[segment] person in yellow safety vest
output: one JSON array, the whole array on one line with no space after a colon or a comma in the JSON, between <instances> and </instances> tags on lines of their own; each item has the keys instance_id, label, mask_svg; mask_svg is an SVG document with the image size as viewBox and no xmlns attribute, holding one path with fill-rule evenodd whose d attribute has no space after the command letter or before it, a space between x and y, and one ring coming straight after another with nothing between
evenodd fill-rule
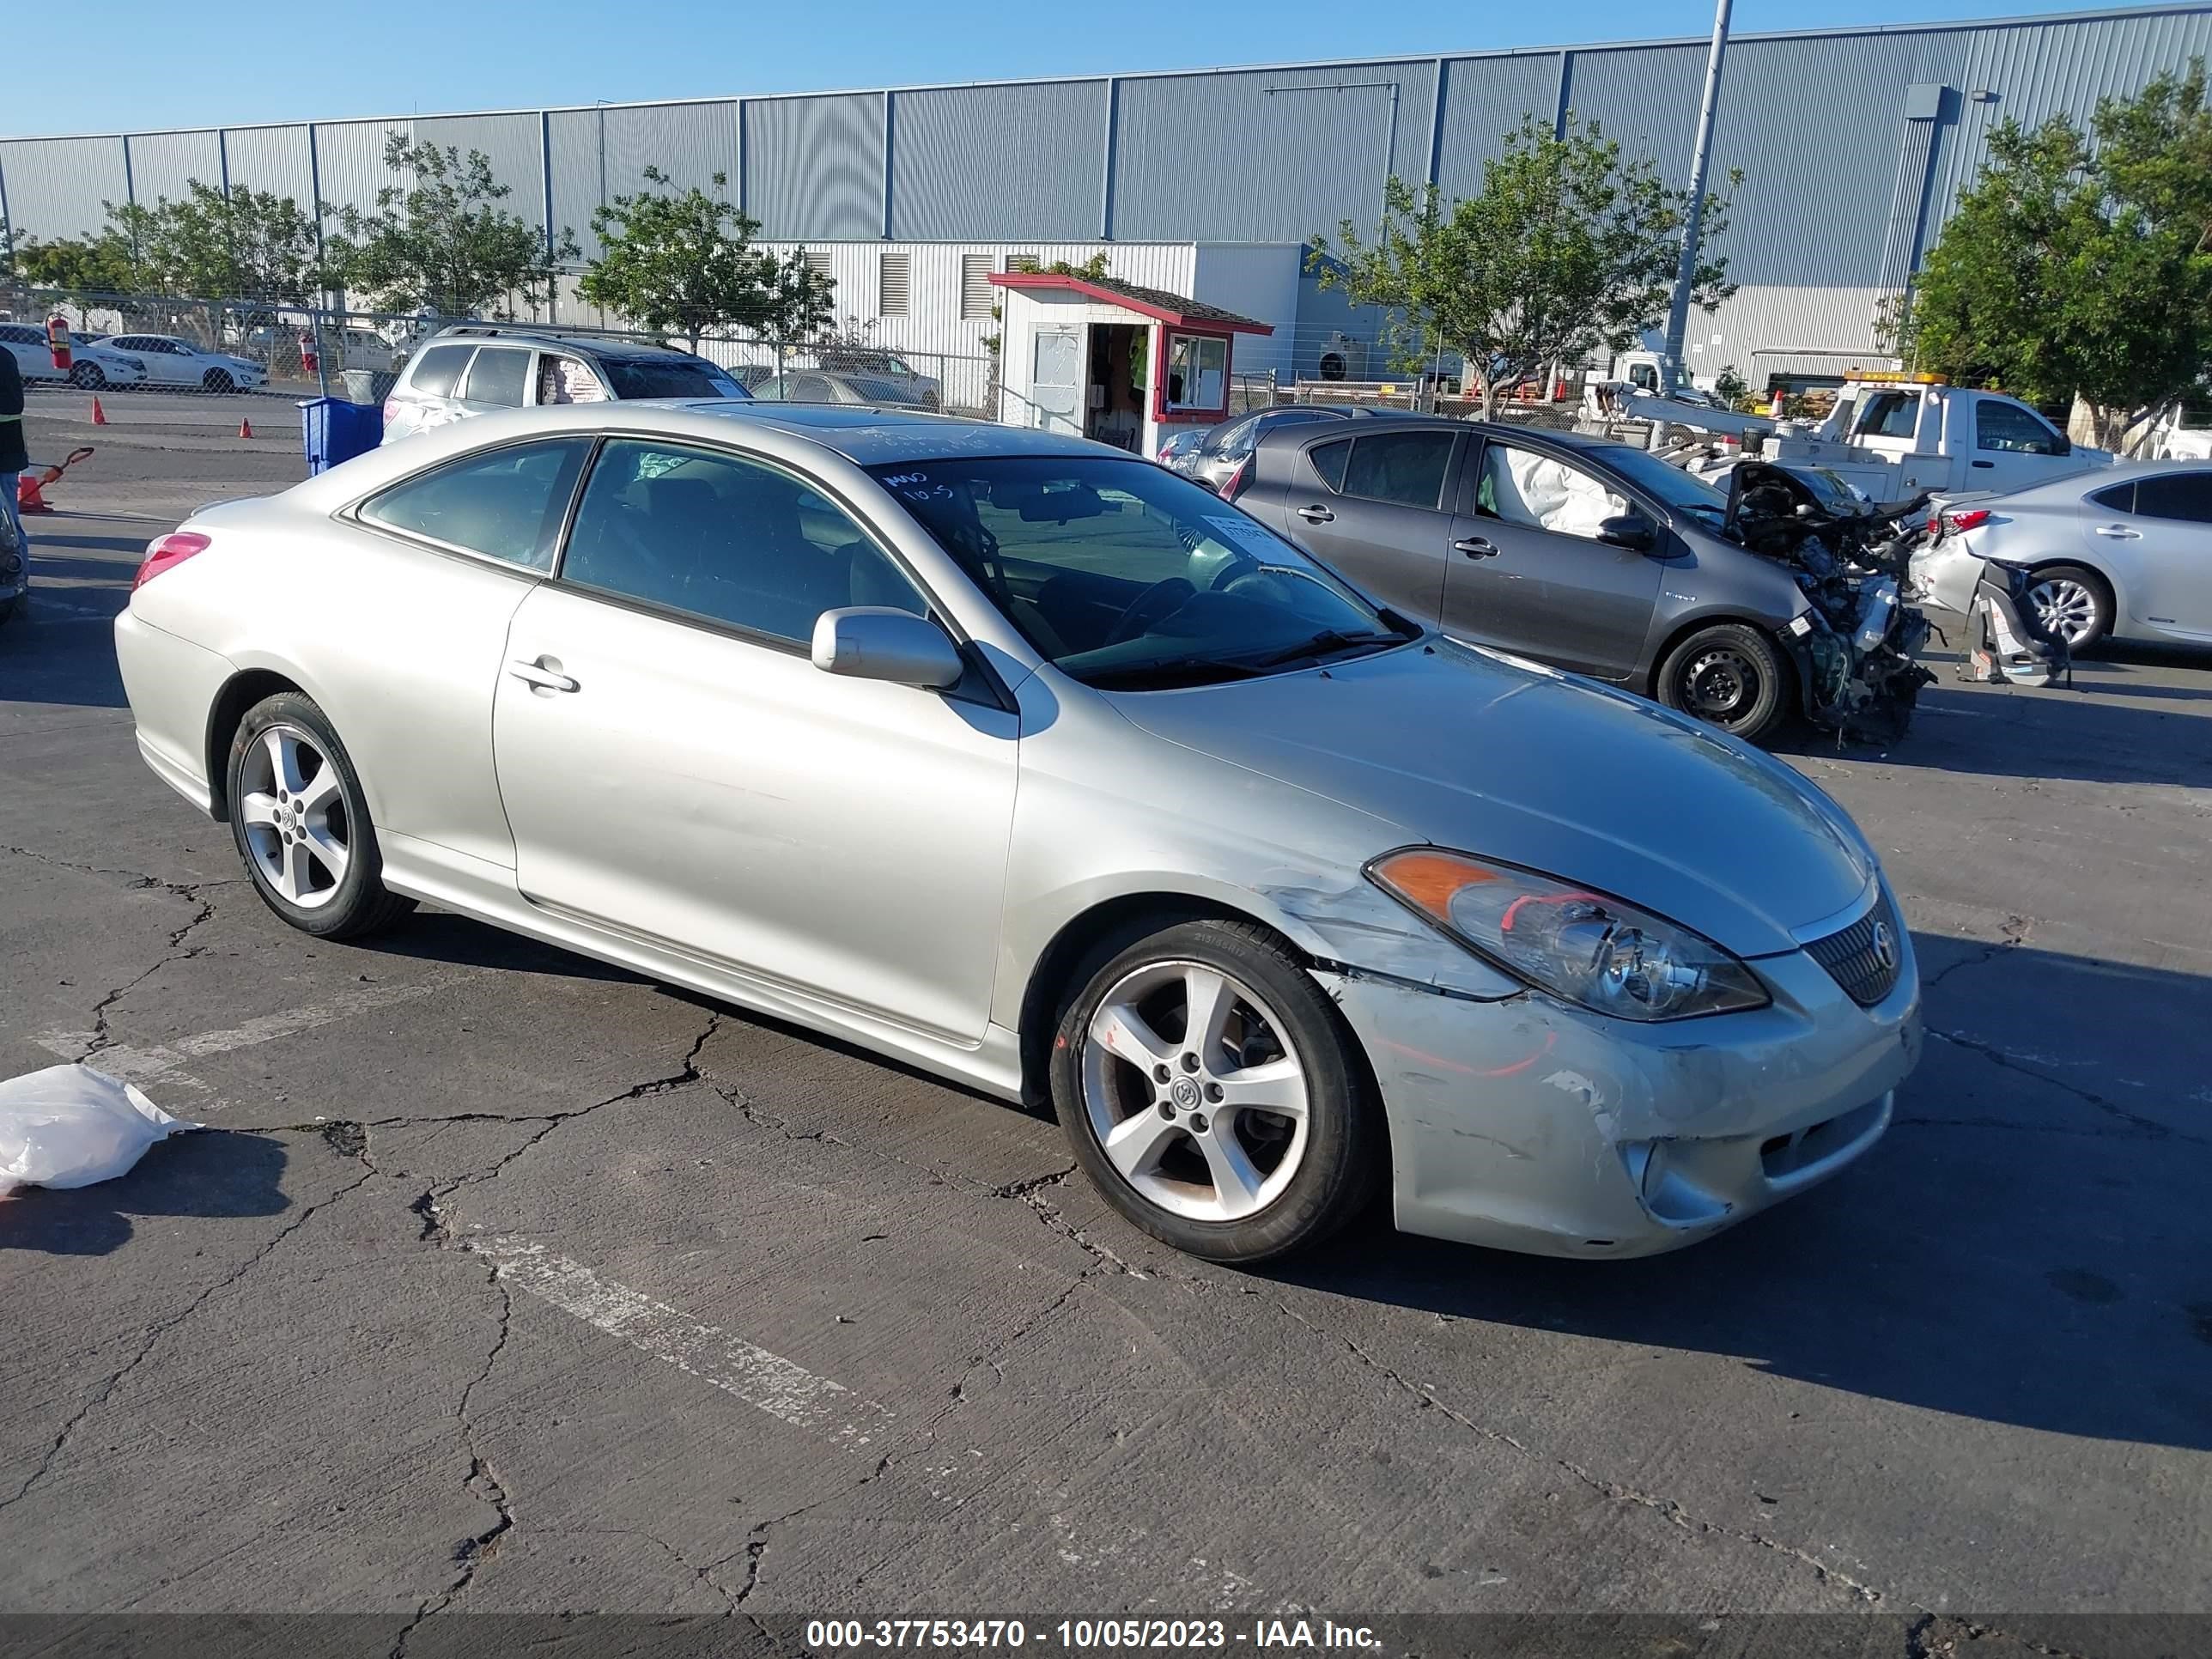
<instances>
[{"instance_id":1,"label":"person in yellow safety vest","mask_svg":"<svg viewBox=\"0 0 2212 1659\"><path fill-rule=\"evenodd\" d=\"M29 467L24 426L25 396L19 368L13 352L0 348L0 499L15 530L18 553L27 559L28 542L18 509L19 474Z\"/></svg>"}]
</instances>

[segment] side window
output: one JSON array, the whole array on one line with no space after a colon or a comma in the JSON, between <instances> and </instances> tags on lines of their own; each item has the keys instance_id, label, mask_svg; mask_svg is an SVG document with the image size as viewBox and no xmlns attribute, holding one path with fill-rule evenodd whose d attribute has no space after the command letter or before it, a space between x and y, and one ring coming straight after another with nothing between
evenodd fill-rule
<instances>
[{"instance_id":1,"label":"side window","mask_svg":"<svg viewBox=\"0 0 2212 1659\"><path fill-rule=\"evenodd\" d=\"M538 571L550 570L560 528L590 444L587 439L567 438L496 448L460 459L392 485L362 505L362 518Z\"/></svg>"},{"instance_id":2,"label":"side window","mask_svg":"<svg viewBox=\"0 0 2212 1659\"><path fill-rule=\"evenodd\" d=\"M0 328L0 338L11 344L30 345L38 342L38 338L28 327L9 326Z\"/></svg>"},{"instance_id":3,"label":"side window","mask_svg":"<svg viewBox=\"0 0 2212 1659\"><path fill-rule=\"evenodd\" d=\"M1920 409L1920 395L1916 392L1884 392L1866 398L1857 412L1855 432L1857 436L1911 440L1916 436Z\"/></svg>"},{"instance_id":4,"label":"side window","mask_svg":"<svg viewBox=\"0 0 2212 1659\"><path fill-rule=\"evenodd\" d=\"M544 405L603 401L607 396L590 367L580 359L562 354L543 353L538 357L537 402Z\"/></svg>"},{"instance_id":5,"label":"side window","mask_svg":"<svg viewBox=\"0 0 2212 1659\"><path fill-rule=\"evenodd\" d=\"M1425 509L1437 508L1456 436L1449 431L1418 431L1363 435L1353 441L1340 492L1349 496Z\"/></svg>"},{"instance_id":6,"label":"side window","mask_svg":"<svg viewBox=\"0 0 2212 1659\"><path fill-rule=\"evenodd\" d=\"M476 349L473 345L447 344L428 347L417 361L409 381L410 389L427 396L443 397L452 393L469 358Z\"/></svg>"},{"instance_id":7,"label":"side window","mask_svg":"<svg viewBox=\"0 0 2212 1659\"><path fill-rule=\"evenodd\" d=\"M2024 407L1991 398L1978 401L1976 414L1976 444L1978 450L2050 455L2057 453L2056 434L2038 417Z\"/></svg>"},{"instance_id":8,"label":"side window","mask_svg":"<svg viewBox=\"0 0 2212 1659\"><path fill-rule=\"evenodd\" d=\"M2087 500L2112 511L2125 514L2135 512L2136 483L2132 480L2090 493Z\"/></svg>"},{"instance_id":9,"label":"side window","mask_svg":"<svg viewBox=\"0 0 2212 1659\"><path fill-rule=\"evenodd\" d=\"M1656 392L1658 386L1657 370L1654 366L1645 363L1638 363L1631 366L1629 374L1630 383L1644 392Z\"/></svg>"},{"instance_id":10,"label":"side window","mask_svg":"<svg viewBox=\"0 0 2212 1659\"><path fill-rule=\"evenodd\" d=\"M520 408L524 403L532 354L523 349L480 347L470 367L462 396L468 401Z\"/></svg>"},{"instance_id":11,"label":"side window","mask_svg":"<svg viewBox=\"0 0 2212 1659\"><path fill-rule=\"evenodd\" d=\"M2163 474L2142 477L2136 482L2135 511L2138 515L2201 523L2212 523L2212 472L2199 471Z\"/></svg>"},{"instance_id":12,"label":"side window","mask_svg":"<svg viewBox=\"0 0 2212 1659\"><path fill-rule=\"evenodd\" d=\"M1334 493L1344 493L1346 470L1352 447L1352 440L1344 439L1316 447L1307 453L1310 462L1324 483Z\"/></svg>"},{"instance_id":13,"label":"side window","mask_svg":"<svg viewBox=\"0 0 2212 1659\"><path fill-rule=\"evenodd\" d=\"M608 441L586 488L559 572L564 581L800 645L811 641L816 619L823 611L854 605L888 605L922 616L928 609L921 594L840 507L788 473L725 453L641 440Z\"/></svg>"},{"instance_id":14,"label":"side window","mask_svg":"<svg viewBox=\"0 0 2212 1659\"><path fill-rule=\"evenodd\" d=\"M836 392L828 380L818 375L799 375L790 379L786 396L786 401L809 403L831 403L836 401Z\"/></svg>"},{"instance_id":15,"label":"side window","mask_svg":"<svg viewBox=\"0 0 2212 1659\"><path fill-rule=\"evenodd\" d=\"M1476 501L1480 511L1505 522L1594 541L1598 526L1609 518L1626 514L1631 509L1628 501L1586 472L1550 455L1495 441L1485 446Z\"/></svg>"}]
</instances>

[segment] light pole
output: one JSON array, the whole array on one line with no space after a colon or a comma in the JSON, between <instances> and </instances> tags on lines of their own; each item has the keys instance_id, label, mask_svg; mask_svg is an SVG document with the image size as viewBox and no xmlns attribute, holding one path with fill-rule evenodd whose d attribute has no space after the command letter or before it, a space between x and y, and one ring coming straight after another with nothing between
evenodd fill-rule
<instances>
[{"instance_id":1,"label":"light pole","mask_svg":"<svg viewBox=\"0 0 2212 1659\"><path fill-rule=\"evenodd\" d=\"M1690 197L1664 342L1662 368L1662 395L1671 397L1681 381L1684 343L1698 251L1703 208L1732 0L1717 0L1689 187Z\"/></svg>"}]
</instances>

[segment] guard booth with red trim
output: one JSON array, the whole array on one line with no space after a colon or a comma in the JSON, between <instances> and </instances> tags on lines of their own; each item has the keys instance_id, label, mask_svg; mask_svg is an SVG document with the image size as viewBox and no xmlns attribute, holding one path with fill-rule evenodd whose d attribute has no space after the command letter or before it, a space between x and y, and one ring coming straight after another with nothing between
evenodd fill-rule
<instances>
[{"instance_id":1,"label":"guard booth with red trim","mask_svg":"<svg viewBox=\"0 0 2212 1659\"><path fill-rule=\"evenodd\" d=\"M1272 326L1176 294L1105 277L1011 270L990 276L1001 291L1002 357L998 416L1002 423L1090 437L1151 458L1178 428L1210 425L1228 417L1234 377L1234 349L1238 334L1270 335Z\"/></svg>"}]
</instances>

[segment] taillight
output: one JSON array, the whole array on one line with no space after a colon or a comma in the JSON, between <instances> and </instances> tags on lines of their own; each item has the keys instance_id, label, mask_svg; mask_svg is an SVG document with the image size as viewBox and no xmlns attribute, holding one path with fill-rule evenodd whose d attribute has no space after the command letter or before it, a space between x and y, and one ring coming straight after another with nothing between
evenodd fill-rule
<instances>
[{"instance_id":1,"label":"taillight","mask_svg":"<svg viewBox=\"0 0 2212 1659\"><path fill-rule=\"evenodd\" d=\"M1232 501L1237 500L1251 483L1252 464L1250 458L1247 457L1222 484L1218 492L1221 498Z\"/></svg>"},{"instance_id":2,"label":"taillight","mask_svg":"<svg viewBox=\"0 0 2212 1659\"><path fill-rule=\"evenodd\" d=\"M1959 513L1944 514L1944 519L1950 529L1955 532L1962 532L1972 529L1986 522L1992 516L1990 509L1976 509Z\"/></svg>"},{"instance_id":3,"label":"taillight","mask_svg":"<svg viewBox=\"0 0 2212 1659\"><path fill-rule=\"evenodd\" d=\"M381 412L383 420L388 424L395 419L398 406L396 396L390 396L383 402Z\"/></svg>"},{"instance_id":4,"label":"taillight","mask_svg":"<svg viewBox=\"0 0 2212 1659\"><path fill-rule=\"evenodd\" d=\"M150 543L132 585L134 590L204 550L210 544L210 538L203 533L179 531L164 536Z\"/></svg>"}]
</instances>

